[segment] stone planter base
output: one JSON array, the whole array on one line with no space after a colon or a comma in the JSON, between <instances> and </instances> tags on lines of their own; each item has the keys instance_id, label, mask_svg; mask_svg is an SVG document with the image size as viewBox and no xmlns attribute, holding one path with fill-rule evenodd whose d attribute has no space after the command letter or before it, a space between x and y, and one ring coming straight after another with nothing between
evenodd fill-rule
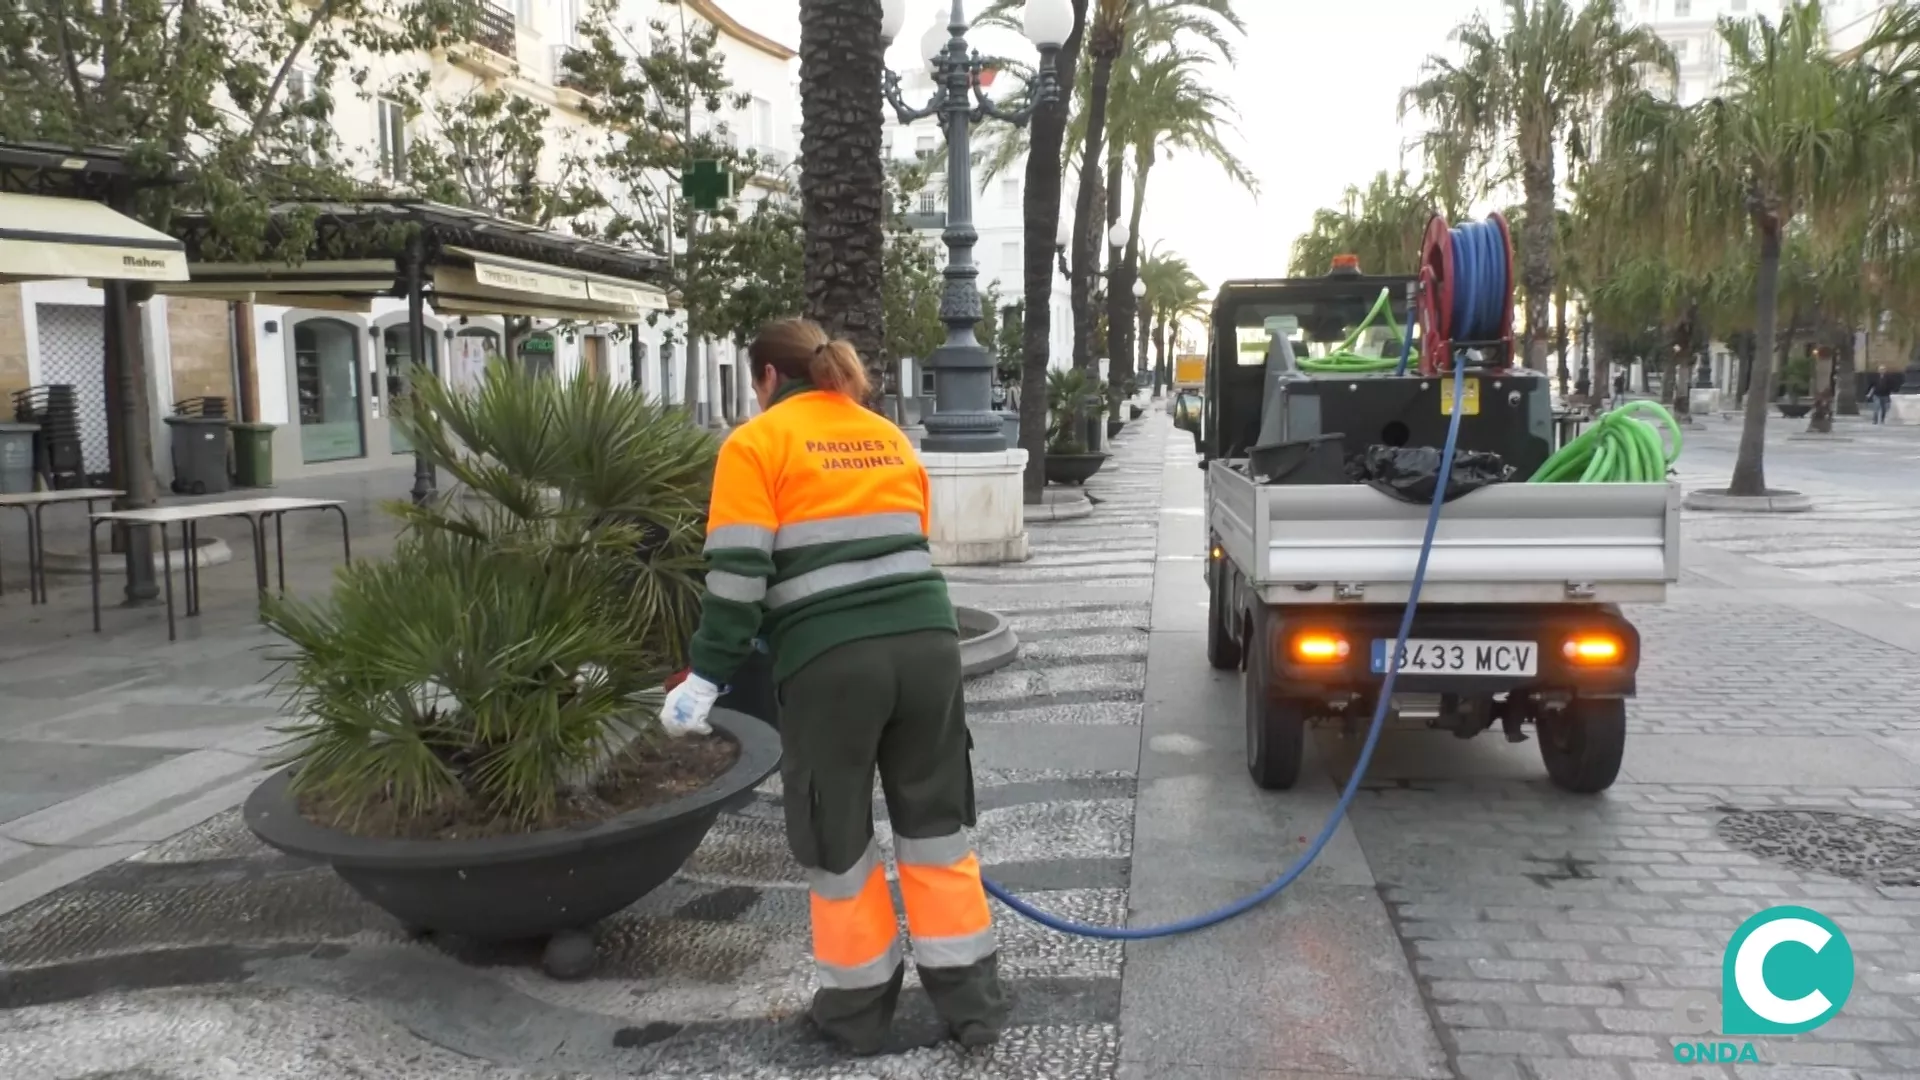
<instances>
[{"instance_id":1,"label":"stone planter base","mask_svg":"<svg viewBox=\"0 0 1920 1080\"><path fill-rule=\"evenodd\" d=\"M1048 453L1045 462L1045 472L1048 483L1057 484L1081 485L1099 471L1109 455L1104 453L1065 454Z\"/></svg>"},{"instance_id":2,"label":"stone planter base","mask_svg":"<svg viewBox=\"0 0 1920 1080\"><path fill-rule=\"evenodd\" d=\"M955 606L960 633L964 677L971 678L1005 667L1017 658L1019 643L1009 621L1002 615L981 609Z\"/></svg>"},{"instance_id":3,"label":"stone planter base","mask_svg":"<svg viewBox=\"0 0 1920 1080\"><path fill-rule=\"evenodd\" d=\"M1788 513L1809 511L1814 507L1811 498L1799 492L1781 489L1773 489L1763 496L1735 496L1727 494L1724 489L1697 489L1686 494L1682 503L1684 508L1699 511L1761 513Z\"/></svg>"},{"instance_id":4,"label":"stone planter base","mask_svg":"<svg viewBox=\"0 0 1920 1080\"><path fill-rule=\"evenodd\" d=\"M919 456L928 473L931 498L931 553L935 565L983 565L1025 561L1029 556L1029 542L1024 523L1023 476L1028 455L1024 449L988 453L923 453Z\"/></svg>"},{"instance_id":5,"label":"stone planter base","mask_svg":"<svg viewBox=\"0 0 1920 1080\"><path fill-rule=\"evenodd\" d=\"M295 857L326 863L353 889L417 934L444 932L487 943L547 939L542 965L556 978L580 978L590 973L596 958L588 927L628 906L671 878L699 845L722 809L770 775L781 760L778 734L764 723L718 708L711 715L712 727L739 743L739 757L727 772L693 793L585 827L479 839L409 840L358 837L317 824L300 815L289 788L291 770L280 771L256 788L244 806L245 824L265 843Z\"/></svg>"}]
</instances>

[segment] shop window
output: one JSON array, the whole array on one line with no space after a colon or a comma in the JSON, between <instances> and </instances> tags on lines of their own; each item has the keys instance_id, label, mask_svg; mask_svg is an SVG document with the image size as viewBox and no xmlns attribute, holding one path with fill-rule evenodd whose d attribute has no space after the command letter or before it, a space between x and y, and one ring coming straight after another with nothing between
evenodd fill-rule
<instances>
[{"instance_id":1,"label":"shop window","mask_svg":"<svg viewBox=\"0 0 1920 1080\"><path fill-rule=\"evenodd\" d=\"M296 409L299 423L303 461L309 464L364 457L366 450L360 374L359 335L351 325L334 319L308 319L294 327Z\"/></svg>"}]
</instances>

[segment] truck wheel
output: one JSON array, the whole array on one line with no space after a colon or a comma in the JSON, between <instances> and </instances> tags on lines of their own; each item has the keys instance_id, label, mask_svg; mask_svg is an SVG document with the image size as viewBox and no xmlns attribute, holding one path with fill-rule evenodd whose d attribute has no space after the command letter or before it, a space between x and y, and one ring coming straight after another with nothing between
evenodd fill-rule
<instances>
[{"instance_id":1,"label":"truck wheel","mask_svg":"<svg viewBox=\"0 0 1920 1080\"><path fill-rule=\"evenodd\" d=\"M1232 638L1228 622L1230 616L1225 577L1227 572L1222 560L1212 560L1208 572L1209 598L1208 628L1206 646L1209 665L1217 670L1226 671L1240 669L1243 651L1239 643Z\"/></svg>"},{"instance_id":2,"label":"truck wheel","mask_svg":"<svg viewBox=\"0 0 1920 1080\"><path fill-rule=\"evenodd\" d=\"M1536 725L1542 757L1550 779L1558 787L1569 792L1588 794L1604 791L1615 782L1622 764L1626 723L1626 702L1622 699L1577 700L1567 709L1543 716Z\"/></svg>"},{"instance_id":3,"label":"truck wheel","mask_svg":"<svg viewBox=\"0 0 1920 1080\"><path fill-rule=\"evenodd\" d=\"M1248 771L1256 785L1265 790L1287 790L1297 782L1304 753L1306 709L1302 701L1277 697L1271 692L1273 659L1272 638L1267 618L1256 611L1253 632L1248 636L1243 687Z\"/></svg>"}]
</instances>

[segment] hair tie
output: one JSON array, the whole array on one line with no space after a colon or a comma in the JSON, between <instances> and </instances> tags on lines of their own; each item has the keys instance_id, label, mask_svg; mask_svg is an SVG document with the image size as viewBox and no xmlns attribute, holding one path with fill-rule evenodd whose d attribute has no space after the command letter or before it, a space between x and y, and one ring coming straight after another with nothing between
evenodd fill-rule
<instances>
[{"instance_id":1,"label":"hair tie","mask_svg":"<svg viewBox=\"0 0 1920 1080\"><path fill-rule=\"evenodd\" d=\"M816 346L813 352L816 357L824 353L830 348L831 342L822 342Z\"/></svg>"}]
</instances>

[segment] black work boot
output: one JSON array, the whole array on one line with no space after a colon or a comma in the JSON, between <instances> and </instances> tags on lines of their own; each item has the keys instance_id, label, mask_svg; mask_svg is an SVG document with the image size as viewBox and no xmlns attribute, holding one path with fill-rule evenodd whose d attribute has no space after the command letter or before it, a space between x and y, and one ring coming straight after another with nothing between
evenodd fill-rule
<instances>
[{"instance_id":1,"label":"black work boot","mask_svg":"<svg viewBox=\"0 0 1920 1080\"><path fill-rule=\"evenodd\" d=\"M973 964L955 968L918 967L918 974L938 1013L957 1042L971 1050L993 1045L1005 1027L1009 1012L1007 997L998 977L996 953Z\"/></svg>"},{"instance_id":2,"label":"black work boot","mask_svg":"<svg viewBox=\"0 0 1920 1080\"><path fill-rule=\"evenodd\" d=\"M809 1015L810 1021L819 1032L855 1056L872 1056L885 1051L904 978L904 964L895 967L890 980L881 986L854 990L824 988L816 991Z\"/></svg>"}]
</instances>

